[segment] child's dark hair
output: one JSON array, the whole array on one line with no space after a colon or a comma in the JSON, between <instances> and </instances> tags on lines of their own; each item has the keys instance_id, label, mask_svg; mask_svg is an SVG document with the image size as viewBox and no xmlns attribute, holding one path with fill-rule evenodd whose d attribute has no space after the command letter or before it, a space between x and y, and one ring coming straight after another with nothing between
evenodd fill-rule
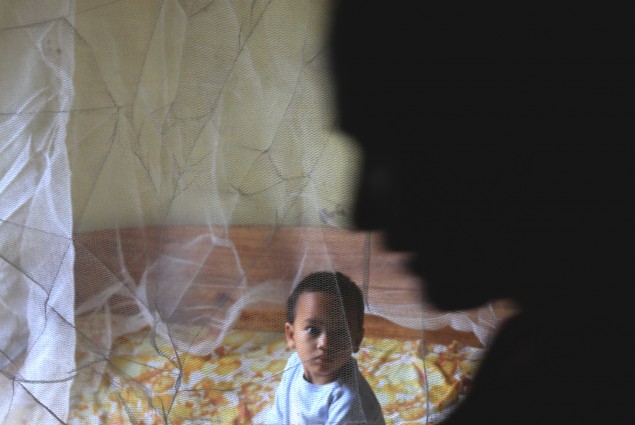
<instances>
[{"instance_id":1,"label":"child's dark hair","mask_svg":"<svg viewBox=\"0 0 635 425\"><path fill-rule=\"evenodd\" d=\"M364 320L364 302L362 292L358 285L347 276L341 272L319 271L310 274L303 278L293 290L287 301L287 322L293 324L295 319L296 308L297 300L302 293L309 292L319 292L333 294L337 295L341 297L342 303L347 311L350 309L355 316L360 329L363 328Z\"/></svg>"}]
</instances>

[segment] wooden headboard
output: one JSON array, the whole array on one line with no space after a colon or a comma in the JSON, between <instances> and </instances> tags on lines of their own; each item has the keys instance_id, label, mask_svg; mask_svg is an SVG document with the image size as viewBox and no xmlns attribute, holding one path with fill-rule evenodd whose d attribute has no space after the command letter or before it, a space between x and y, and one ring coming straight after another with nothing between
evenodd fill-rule
<instances>
[{"instance_id":1,"label":"wooden headboard","mask_svg":"<svg viewBox=\"0 0 635 425\"><path fill-rule=\"evenodd\" d=\"M297 261L290 261L302 253L304 268L308 272L323 269L325 264L348 275L370 293L381 290L382 301L394 304L409 303L420 298L420 281L403 270L400 265L405 254L389 252L382 248L380 234L356 232L332 228L251 226L236 226L212 228L205 226L162 226L107 229L74 234L76 253L75 275L77 304L81 303L94 293L103 289L109 278L126 279L125 273L135 282L139 282L147 266L163 255L179 258L194 258L190 277L193 284L186 296L200 303L208 299L211 306L221 298L233 302L241 295L233 290L241 278L249 285L274 278L291 282L297 272ZM284 302L274 305L259 305L244 311L235 326L239 328L259 330L282 330L284 326ZM366 335L395 338L416 338L421 336L421 331L400 326L379 316L367 315L365 323ZM472 346L481 346L479 340L471 333L457 331L449 327L435 331L426 331L426 337L446 343L455 339ZM507 303L500 303L500 314L504 316L512 311ZM225 245L222 241L232 241L233 249ZM240 258L240 266L235 259ZM116 305L116 296L112 301Z\"/></svg>"}]
</instances>

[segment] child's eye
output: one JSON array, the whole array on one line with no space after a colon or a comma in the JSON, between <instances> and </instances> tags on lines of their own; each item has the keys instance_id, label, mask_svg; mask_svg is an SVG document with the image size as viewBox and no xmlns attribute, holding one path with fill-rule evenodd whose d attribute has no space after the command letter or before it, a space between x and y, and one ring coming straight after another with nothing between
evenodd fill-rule
<instances>
[{"instance_id":1,"label":"child's eye","mask_svg":"<svg viewBox=\"0 0 635 425\"><path fill-rule=\"evenodd\" d=\"M307 333L313 337L318 337L321 333L321 329L317 327L313 326L310 326L305 329Z\"/></svg>"}]
</instances>

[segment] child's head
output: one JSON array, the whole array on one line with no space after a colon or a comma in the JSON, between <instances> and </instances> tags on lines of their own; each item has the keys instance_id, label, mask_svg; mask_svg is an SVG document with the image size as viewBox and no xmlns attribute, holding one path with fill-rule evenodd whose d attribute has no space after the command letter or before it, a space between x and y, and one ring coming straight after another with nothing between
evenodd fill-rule
<instances>
[{"instance_id":1,"label":"child's head","mask_svg":"<svg viewBox=\"0 0 635 425\"><path fill-rule=\"evenodd\" d=\"M340 370L350 357L351 353L358 351L364 332L364 304L361 290L350 278L339 272L323 272L313 273L305 277L294 289L287 301L287 322L284 327L289 348L295 348L304 366L304 377L315 384L325 384L336 379Z\"/></svg>"}]
</instances>

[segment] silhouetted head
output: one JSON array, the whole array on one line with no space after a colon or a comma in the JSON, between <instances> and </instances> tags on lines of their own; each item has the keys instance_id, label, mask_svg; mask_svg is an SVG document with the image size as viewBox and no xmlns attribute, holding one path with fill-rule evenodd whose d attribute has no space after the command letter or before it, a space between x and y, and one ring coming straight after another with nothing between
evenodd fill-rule
<instances>
[{"instance_id":1,"label":"silhouetted head","mask_svg":"<svg viewBox=\"0 0 635 425\"><path fill-rule=\"evenodd\" d=\"M389 249L415 252L412 270L424 278L424 295L440 308L449 310L470 308L498 298L513 297L525 307L555 308L575 299L581 305L599 300L607 286L619 297L626 279L631 280L633 221L633 121L635 110L633 28L628 11L602 11L582 6L561 10L513 5L487 10L481 4L458 8L453 2L393 3L343 0L337 5L331 37L332 63L340 128L355 138L363 151L363 165L356 196L354 221L359 229L381 229Z\"/></svg>"}]
</instances>

